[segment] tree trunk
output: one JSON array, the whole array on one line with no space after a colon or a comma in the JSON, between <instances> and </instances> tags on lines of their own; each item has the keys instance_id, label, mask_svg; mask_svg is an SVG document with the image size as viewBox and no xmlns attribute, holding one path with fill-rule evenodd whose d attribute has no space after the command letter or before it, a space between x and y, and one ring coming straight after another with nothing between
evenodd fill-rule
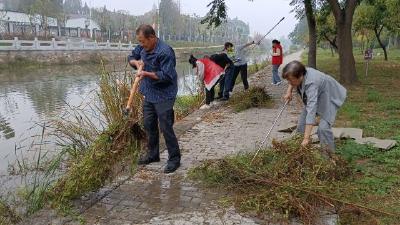
<instances>
[{"instance_id":1,"label":"tree trunk","mask_svg":"<svg viewBox=\"0 0 400 225\"><path fill-rule=\"evenodd\" d=\"M313 11L311 0L304 0L305 8L305 9L309 31L309 43L308 62L308 66L314 68L316 68L316 64L317 44L316 23Z\"/></svg>"},{"instance_id":2,"label":"tree trunk","mask_svg":"<svg viewBox=\"0 0 400 225\"><path fill-rule=\"evenodd\" d=\"M352 36L351 30L354 12L357 4L357 0L346 0L344 8L342 10L341 6L337 0L328 0L331 7L334 15L337 28L337 39L339 58L340 76L340 80L342 83L351 85L357 83L357 77L356 72L355 61L353 53Z\"/></svg>"},{"instance_id":3,"label":"tree trunk","mask_svg":"<svg viewBox=\"0 0 400 225\"><path fill-rule=\"evenodd\" d=\"M380 35L383 28L383 26L381 27L379 31L378 30L378 29L375 25L374 30L374 32L380 46L383 49L384 53L385 61L387 61L388 60L386 47L381 40Z\"/></svg>"},{"instance_id":4,"label":"tree trunk","mask_svg":"<svg viewBox=\"0 0 400 225\"><path fill-rule=\"evenodd\" d=\"M352 39L351 26L351 22L345 21L337 23L338 35L337 42L338 40L338 47L340 67L340 81L346 84L353 84L357 82L356 70L355 65L355 61L353 53Z\"/></svg>"}]
</instances>

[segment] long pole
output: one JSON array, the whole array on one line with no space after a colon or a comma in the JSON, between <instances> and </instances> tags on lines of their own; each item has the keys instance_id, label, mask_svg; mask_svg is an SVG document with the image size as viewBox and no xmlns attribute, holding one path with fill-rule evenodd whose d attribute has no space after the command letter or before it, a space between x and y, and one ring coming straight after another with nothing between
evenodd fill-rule
<instances>
[{"instance_id":1,"label":"long pole","mask_svg":"<svg viewBox=\"0 0 400 225\"><path fill-rule=\"evenodd\" d=\"M289 101L286 101L284 105L276 117L274 122L268 132L264 139L261 143L258 149L251 162L252 164L254 160L255 159L259 152L262 148L267 140L274 127L281 116Z\"/></svg>"},{"instance_id":2,"label":"long pole","mask_svg":"<svg viewBox=\"0 0 400 225\"><path fill-rule=\"evenodd\" d=\"M280 21L267 32L257 43L258 46L264 38L278 25L286 18L284 16Z\"/></svg>"}]
</instances>

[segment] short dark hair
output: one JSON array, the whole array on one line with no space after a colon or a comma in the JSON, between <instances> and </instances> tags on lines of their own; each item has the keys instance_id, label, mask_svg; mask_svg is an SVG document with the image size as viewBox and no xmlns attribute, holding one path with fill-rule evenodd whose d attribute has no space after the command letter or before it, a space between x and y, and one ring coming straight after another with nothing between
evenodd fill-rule
<instances>
[{"instance_id":1,"label":"short dark hair","mask_svg":"<svg viewBox=\"0 0 400 225\"><path fill-rule=\"evenodd\" d=\"M286 65L283 69L282 72L282 76L285 80L286 79L290 76L297 78L297 79L306 74L306 69L304 65L300 62L295 60Z\"/></svg>"},{"instance_id":2,"label":"short dark hair","mask_svg":"<svg viewBox=\"0 0 400 225\"><path fill-rule=\"evenodd\" d=\"M272 43L279 44L281 43L277 40L275 38L272 42Z\"/></svg>"},{"instance_id":3,"label":"short dark hair","mask_svg":"<svg viewBox=\"0 0 400 225\"><path fill-rule=\"evenodd\" d=\"M197 58L196 58L192 55L190 55L190 57L188 61L189 61L189 62L192 66L194 69L197 65L196 64Z\"/></svg>"},{"instance_id":4,"label":"short dark hair","mask_svg":"<svg viewBox=\"0 0 400 225\"><path fill-rule=\"evenodd\" d=\"M156 36L155 31L151 25L145 24L143 24L139 26L136 30L136 35L139 35L141 33L143 34L145 38L150 38L152 36Z\"/></svg>"},{"instance_id":5,"label":"short dark hair","mask_svg":"<svg viewBox=\"0 0 400 225\"><path fill-rule=\"evenodd\" d=\"M225 42L224 46L224 50L225 50L230 47L233 47L233 44L230 42Z\"/></svg>"}]
</instances>

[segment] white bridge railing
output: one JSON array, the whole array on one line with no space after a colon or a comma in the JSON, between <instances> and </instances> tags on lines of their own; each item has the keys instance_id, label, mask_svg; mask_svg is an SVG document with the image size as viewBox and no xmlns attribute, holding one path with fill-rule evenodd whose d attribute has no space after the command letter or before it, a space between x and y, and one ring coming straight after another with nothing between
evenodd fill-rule
<instances>
[{"instance_id":1,"label":"white bridge railing","mask_svg":"<svg viewBox=\"0 0 400 225\"><path fill-rule=\"evenodd\" d=\"M43 51L66 50L107 50L126 51L130 51L137 45L130 43L125 43L117 42L119 43L103 42L88 42L83 40L79 42L74 42L69 40L65 41L56 41L54 38L50 41L39 41L36 37L34 41L26 40L19 40L16 36L13 40L0 40L0 51L20 50L25 51L33 50L38 51ZM175 50L205 49L221 48L224 46L222 45L214 45L216 46L190 47L177 47L173 49Z\"/></svg>"},{"instance_id":2,"label":"white bridge railing","mask_svg":"<svg viewBox=\"0 0 400 225\"><path fill-rule=\"evenodd\" d=\"M19 40L16 36L13 40L0 40L0 51L5 50L41 50L45 51L60 50L118 50L123 51L132 50L135 44L129 43L123 43L119 42L117 43L112 43L108 41L106 42L88 42L83 40L79 42L74 42L69 40L65 41L56 41L54 38L50 41L39 41L36 37L34 41L23 40Z\"/></svg>"}]
</instances>

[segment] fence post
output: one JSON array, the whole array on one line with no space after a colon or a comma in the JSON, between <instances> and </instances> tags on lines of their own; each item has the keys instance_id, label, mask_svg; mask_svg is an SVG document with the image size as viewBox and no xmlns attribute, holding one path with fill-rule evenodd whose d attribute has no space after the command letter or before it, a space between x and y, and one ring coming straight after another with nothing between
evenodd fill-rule
<instances>
[{"instance_id":1,"label":"fence post","mask_svg":"<svg viewBox=\"0 0 400 225\"><path fill-rule=\"evenodd\" d=\"M15 49L19 50L20 49L20 45L18 44L20 44L18 38L19 37L14 37L14 45Z\"/></svg>"},{"instance_id":2,"label":"fence post","mask_svg":"<svg viewBox=\"0 0 400 225\"><path fill-rule=\"evenodd\" d=\"M81 42L82 42L82 49L85 49L85 40L83 38Z\"/></svg>"},{"instance_id":3,"label":"fence post","mask_svg":"<svg viewBox=\"0 0 400 225\"><path fill-rule=\"evenodd\" d=\"M97 40L94 40L94 49L97 50L98 48Z\"/></svg>"},{"instance_id":4,"label":"fence post","mask_svg":"<svg viewBox=\"0 0 400 225\"><path fill-rule=\"evenodd\" d=\"M118 49L121 50L122 46L122 44L120 40L118 44Z\"/></svg>"},{"instance_id":5,"label":"fence post","mask_svg":"<svg viewBox=\"0 0 400 225\"><path fill-rule=\"evenodd\" d=\"M66 44L66 49L69 50L70 48L70 40L68 37Z\"/></svg>"},{"instance_id":6,"label":"fence post","mask_svg":"<svg viewBox=\"0 0 400 225\"><path fill-rule=\"evenodd\" d=\"M52 44L54 51L57 47L57 45L55 39L55 38L52 38Z\"/></svg>"},{"instance_id":7,"label":"fence post","mask_svg":"<svg viewBox=\"0 0 400 225\"><path fill-rule=\"evenodd\" d=\"M78 27L78 31L77 31L78 33L78 37L81 37L81 29L82 28Z\"/></svg>"},{"instance_id":8,"label":"fence post","mask_svg":"<svg viewBox=\"0 0 400 225\"><path fill-rule=\"evenodd\" d=\"M107 40L107 43L106 46L108 50L110 47L110 42L111 41Z\"/></svg>"},{"instance_id":9,"label":"fence post","mask_svg":"<svg viewBox=\"0 0 400 225\"><path fill-rule=\"evenodd\" d=\"M40 29L39 24L35 24L35 35L38 36L40 35Z\"/></svg>"},{"instance_id":10,"label":"fence post","mask_svg":"<svg viewBox=\"0 0 400 225\"><path fill-rule=\"evenodd\" d=\"M9 33L12 34L14 33L14 27L12 22L10 22L8 23Z\"/></svg>"},{"instance_id":11,"label":"fence post","mask_svg":"<svg viewBox=\"0 0 400 225\"><path fill-rule=\"evenodd\" d=\"M34 39L34 49L39 49L39 44L38 39L36 36Z\"/></svg>"}]
</instances>

